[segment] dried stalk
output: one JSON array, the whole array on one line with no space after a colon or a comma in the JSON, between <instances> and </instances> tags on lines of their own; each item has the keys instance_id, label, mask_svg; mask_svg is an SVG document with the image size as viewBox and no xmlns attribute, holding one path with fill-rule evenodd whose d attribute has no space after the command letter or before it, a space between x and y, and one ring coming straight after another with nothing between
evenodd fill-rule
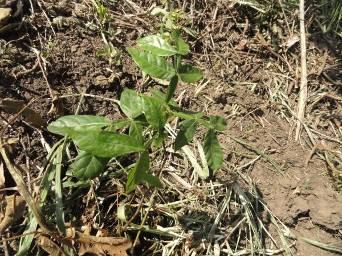
<instances>
[{"instance_id":1,"label":"dried stalk","mask_svg":"<svg viewBox=\"0 0 342 256\"><path fill-rule=\"evenodd\" d=\"M301 71L300 92L298 106L298 111L297 115L298 117L296 133L296 137L295 138L297 142L299 139L302 127L301 123L303 123L304 119L305 109L307 101L307 75L306 52L306 44L305 21L305 17L304 0L300 0L299 3L300 28L300 36L301 58Z\"/></svg>"}]
</instances>

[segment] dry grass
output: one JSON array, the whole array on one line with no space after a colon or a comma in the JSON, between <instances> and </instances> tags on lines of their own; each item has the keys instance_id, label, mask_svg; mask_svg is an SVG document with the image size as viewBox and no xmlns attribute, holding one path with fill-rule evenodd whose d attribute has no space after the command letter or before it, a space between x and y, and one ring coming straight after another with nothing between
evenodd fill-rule
<instances>
[{"instance_id":1,"label":"dry grass","mask_svg":"<svg viewBox=\"0 0 342 256\"><path fill-rule=\"evenodd\" d=\"M125 194L124 187L127 167L113 159L102 176L91 181L81 182L64 175L64 171L72 160L74 147L68 143L51 146L46 142L46 135L39 131L40 146L47 156L46 164L37 167L41 171L32 177L21 171L21 179L30 180L22 190L23 182L16 185L34 214L28 214L22 226L13 228L14 232L9 232L5 243L19 239L15 235L27 234L22 237L19 248L25 252L33 243L33 234L47 233L63 248L63 231L70 226L79 229L90 225L94 231L110 230L110 235L118 235L129 238L134 245L131 255L274 255L278 254L295 255L294 247L298 238L271 212L255 184L248 174L256 162L263 160L270 168L281 172L281 168L262 150L251 147L242 140L236 142L245 145L252 157L245 157L238 164L226 161L224 168L214 175L214 179L201 179L200 174L209 170L196 143L179 152L174 152L172 144L175 132L171 123L167 128L170 142L162 151L158 151L153 162L152 171L159 176L165 186L161 191L141 185L133 194ZM298 16L292 13L298 2L270 1L268 5L263 1L185 1L179 4L175 2L173 7L182 9L186 14L180 23L189 30L185 32L195 52L191 57L206 73L206 80L190 91L185 88L178 99L182 105L190 94L190 108L210 112L218 98L216 94L236 85L245 85L251 92L266 100L259 106L253 106L244 113L241 106L232 106L228 111L228 121L238 123L259 109L273 111L291 127L288 137L294 138L293 129L298 120L296 109L299 90L300 63L298 42L299 30ZM314 154L327 163L327 170L337 190L342 190L341 168L342 164L341 95L341 64L334 62L336 58L328 46L321 47L314 32L310 37L307 56L308 72L308 98L303 120L299 120L304 129L301 139L301 145L311 151L307 164ZM148 0L141 3L126 1L102 1L108 10L105 15L101 14L95 1L84 1L86 9L92 12L86 25L99 30L99 35L106 49L111 49L107 55L110 66L124 55L124 43L130 42L125 33L133 30L137 36L147 32L158 30L158 18L148 15L153 6ZM60 99L76 98L79 111L84 101L89 98L103 102L112 102L117 100L85 92L58 95ZM339 14L334 14L331 20L322 24L340 33L335 21L340 20ZM309 10L307 18L307 29L315 28L314 15ZM37 12L43 12L42 19L49 15L48 9L41 0ZM115 36L110 32L111 24L118 26L123 32ZM38 32L39 41L48 43L51 39ZM38 199L42 214L32 202L32 194ZM43 71L49 60L41 58ZM13 166L12 162L6 160L7 154L4 159L10 170ZM55 34L53 27L47 27L51 36ZM337 253L339 248L325 247ZM113 24L107 21L102 17L112 18ZM324 248L323 244L310 242ZM51 96L51 108L55 99ZM37 230L38 223L42 230ZM46 86L50 87L48 80Z\"/></svg>"}]
</instances>

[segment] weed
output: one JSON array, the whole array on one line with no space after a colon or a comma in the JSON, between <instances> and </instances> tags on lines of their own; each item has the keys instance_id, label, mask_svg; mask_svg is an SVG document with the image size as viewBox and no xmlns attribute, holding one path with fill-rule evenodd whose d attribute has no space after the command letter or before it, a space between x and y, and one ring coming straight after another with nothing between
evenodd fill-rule
<instances>
[{"instance_id":1,"label":"weed","mask_svg":"<svg viewBox=\"0 0 342 256\"><path fill-rule=\"evenodd\" d=\"M108 59L110 66L113 62L114 63L118 65L120 64L120 55L116 47L114 47L112 43L108 42L110 43L105 44L101 49L97 51L96 56L99 57L108 58Z\"/></svg>"},{"instance_id":2,"label":"weed","mask_svg":"<svg viewBox=\"0 0 342 256\"><path fill-rule=\"evenodd\" d=\"M342 2L339 0L319 0L316 4L318 9L320 13L316 20L323 33L328 33L332 32L337 34L340 37L342 37L342 25L341 27L342 19Z\"/></svg>"},{"instance_id":3,"label":"weed","mask_svg":"<svg viewBox=\"0 0 342 256\"><path fill-rule=\"evenodd\" d=\"M119 105L126 118L112 121L104 117L84 115L74 115L62 117L50 124L48 128L51 132L71 138L80 151L76 159L71 165L72 174L77 178L85 180L96 177L104 170L107 163L113 158L120 161L120 157L138 153L139 159L129 171L126 187L127 192L134 191L136 185L144 181L154 186L161 187L161 183L157 177L150 174L150 154L164 145L167 138L165 127L172 119L179 118L183 120L180 124L178 134L175 139L175 149L178 150L192 141L199 124L208 129L204 139L203 149L206 160L211 170L216 170L221 167L223 160L223 154L217 138L217 132L223 131L226 126L224 119L218 116L205 117L202 113L193 113L180 108L172 99L179 80L188 83L195 83L203 77L200 70L188 64L183 64L182 58L190 52L190 47L180 36L179 30L172 29L167 33L146 36L138 40L136 46L127 49L134 61L144 73L154 78L168 81L168 87L166 93L159 91L154 91L151 95L141 94L126 88L121 95Z\"/></svg>"},{"instance_id":4,"label":"weed","mask_svg":"<svg viewBox=\"0 0 342 256\"><path fill-rule=\"evenodd\" d=\"M160 29L162 33L165 32L167 33L173 31L181 31L181 30L190 35L194 37L196 37L196 32L186 26L181 25L181 21L188 23L190 22L185 13L179 10L177 10L167 11L167 8L155 7L151 12L152 15L157 16L161 16L162 20L160 24Z\"/></svg>"},{"instance_id":5,"label":"weed","mask_svg":"<svg viewBox=\"0 0 342 256\"><path fill-rule=\"evenodd\" d=\"M96 29L100 32L104 46L96 52L98 57L108 58L109 64L112 65L112 64L119 65L120 63L120 53L116 47L111 43L112 39L116 37L120 32L120 30L115 30L111 27L110 22L110 17L108 13L108 8L99 0L92 0L93 5L96 12L97 25L94 24Z\"/></svg>"},{"instance_id":6,"label":"weed","mask_svg":"<svg viewBox=\"0 0 342 256\"><path fill-rule=\"evenodd\" d=\"M99 1L94 0L92 1L97 13L97 15L99 19L101 25L103 25L107 20L108 13L108 9Z\"/></svg>"}]
</instances>

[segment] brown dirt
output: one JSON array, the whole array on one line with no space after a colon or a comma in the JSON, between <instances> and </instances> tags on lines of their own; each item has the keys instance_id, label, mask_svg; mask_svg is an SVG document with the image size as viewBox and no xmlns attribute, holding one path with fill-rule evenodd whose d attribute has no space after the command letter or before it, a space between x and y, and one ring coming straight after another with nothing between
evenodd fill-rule
<instances>
[{"instance_id":1,"label":"brown dirt","mask_svg":"<svg viewBox=\"0 0 342 256\"><path fill-rule=\"evenodd\" d=\"M309 237L314 240L323 241L328 244L342 245L341 241L342 215L342 196L334 187L325 162L321 160L316 156L310 158L310 150L294 141L291 135L293 129L270 108L262 107L265 102L263 97L259 97L252 93L244 86L235 86L228 89L226 94L221 91L213 96L214 100L219 103L217 110L211 113L227 116L227 102L238 105L243 108L242 117L232 121L226 134L243 139L255 148L267 154L283 171L279 171L267 161L258 161L248 172L260 190L264 200L277 217L293 230L297 236ZM296 255L336 255L325 251L318 251L300 240L296 246ZM234 152L247 153L246 149L230 138L222 137L226 148L234 157ZM241 161L241 159L228 156L230 161Z\"/></svg>"},{"instance_id":2,"label":"brown dirt","mask_svg":"<svg viewBox=\"0 0 342 256\"><path fill-rule=\"evenodd\" d=\"M193 18L193 26L202 33L198 39L190 38L194 52L192 59L203 69L209 82L197 96L194 92L200 87L182 86L179 91L185 90L182 100L183 105L191 109L224 116L228 122L227 134L244 140L267 155L281 168L281 173L263 157L247 172L257 185L267 205L279 219L289 226L295 235L309 238L342 247L342 198L335 186L335 182L325 162L315 154L310 158L311 150L306 142L308 138L304 133L302 143L294 142L294 120L279 99L278 90L286 94L286 98L294 110L298 93L298 66L293 66L298 60L298 46L283 55L290 59L291 68L258 40L253 25L246 24L248 17L241 16L242 10L238 8L229 8L229 14L224 11L227 6L213 4L206 6L200 1L197 12L202 14ZM97 56L103 45L101 36L96 29L89 29L85 24L94 18L86 5L80 3L76 6L66 1L45 1L43 8L52 21L57 17L63 17L62 24L53 25L55 35L39 7L35 14L30 16L19 30L0 37L0 99L9 98L29 102L34 99L30 107L42 116L47 123L60 116L74 113L80 100L78 94L85 92L102 98L85 98L81 105L80 113L105 115L113 119L120 117L121 113L115 104L105 98L117 99L124 87L140 88L141 76L133 66L124 50L125 44L130 44L142 34L157 30L152 18L138 16L131 20L117 18L125 9L113 7L114 23L121 32L113 41L119 52L120 64L116 59L111 62L105 57ZM12 156L16 162L30 170L28 179L33 180L40 173L36 166L42 166L47 152L41 142L42 137L51 145L57 140L43 128L37 128L19 117L6 129L5 137L17 137L21 142L14 147ZM336 52L328 50L326 43L319 47L311 41L309 55L310 91L317 91L336 96L342 90L327 80L325 74L336 81L341 78L333 66L337 63ZM341 120L334 117L342 115L340 102L331 98L321 99L313 94L306 120L327 136L335 137L334 127L341 125ZM227 153L226 158L230 163L242 165L252 152L223 134L220 138ZM335 255L299 241L296 245L296 255ZM1 111L1 126L15 116ZM89 205L84 215L92 218L96 207ZM331 150L341 150L341 145L325 141ZM38 64L34 49L38 49L45 60ZM132 10L123 0L119 5ZM324 62L327 68L318 75ZM211 19L218 6L216 20ZM123 189L117 183L115 193ZM147 0L142 6L147 8L150 4ZM227 15L239 20L225 19ZM118 223L112 220L111 226ZM336 126L330 124L335 121Z\"/></svg>"},{"instance_id":3,"label":"brown dirt","mask_svg":"<svg viewBox=\"0 0 342 256\"><path fill-rule=\"evenodd\" d=\"M341 241L342 215L342 196L335 188L325 162L315 156L310 159L311 151L293 140L293 128L276 114L273 107L265 100L263 96L254 94L244 86L237 85L230 88L222 86L213 94L208 87L207 93L214 99L215 103L208 107L209 113L226 116L229 121L228 135L244 140L255 148L267 154L283 171L278 170L264 159L256 163L252 168L248 169L248 173L259 188L264 200L277 217L292 229L293 233L299 236L309 237L314 240L323 241L328 244L342 245ZM225 135L221 137L229 154L227 158L232 162L241 162L241 157L234 153L248 154L245 148ZM300 240L296 246L296 255L336 255L310 246ZM242 109L239 116L232 119L228 117L234 104L238 105Z\"/></svg>"}]
</instances>

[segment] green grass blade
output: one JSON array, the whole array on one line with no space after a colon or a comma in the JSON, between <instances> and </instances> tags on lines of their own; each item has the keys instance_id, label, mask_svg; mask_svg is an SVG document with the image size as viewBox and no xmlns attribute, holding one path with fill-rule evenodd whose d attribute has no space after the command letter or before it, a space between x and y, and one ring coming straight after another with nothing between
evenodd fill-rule
<instances>
[{"instance_id":1,"label":"green grass blade","mask_svg":"<svg viewBox=\"0 0 342 256\"><path fill-rule=\"evenodd\" d=\"M46 172L43 177L40 187L40 203L41 209L44 205L47 197L50 190L53 178L55 175L55 169L50 163L46 168ZM32 242L34 238L34 234L30 235L28 235L21 238L19 244L18 252L17 252L16 256L23 256L28 255L28 252L31 246ZM28 219L28 225L25 230L24 233L32 232L36 230L38 226L38 224L33 214L30 212ZM50 151L47 157L48 160L52 160L56 153L56 151L63 141L64 140L61 140L55 144Z\"/></svg>"},{"instance_id":2,"label":"green grass blade","mask_svg":"<svg viewBox=\"0 0 342 256\"><path fill-rule=\"evenodd\" d=\"M22 237L20 240L18 252L17 251L16 256L24 256L28 255L29 250L31 246L32 242L34 238L34 234L33 234ZM29 215L28 221L28 225L23 233L25 234L26 233L33 232L37 229L38 225L38 224L33 214L31 212Z\"/></svg>"},{"instance_id":3,"label":"green grass blade","mask_svg":"<svg viewBox=\"0 0 342 256\"><path fill-rule=\"evenodd\" d=\"M56 212L56 217L57 227L60 232L64 234L66 230L65 227L64 217L63 204L63 196L62 192L63 188L62 187L61 176L62 166L63 152L65 147L65 143L59 146L56 153L56 157L54 162L56 170L55 173L55 187L56 205L55 214Z\"/></svg>"}]
</instances>

